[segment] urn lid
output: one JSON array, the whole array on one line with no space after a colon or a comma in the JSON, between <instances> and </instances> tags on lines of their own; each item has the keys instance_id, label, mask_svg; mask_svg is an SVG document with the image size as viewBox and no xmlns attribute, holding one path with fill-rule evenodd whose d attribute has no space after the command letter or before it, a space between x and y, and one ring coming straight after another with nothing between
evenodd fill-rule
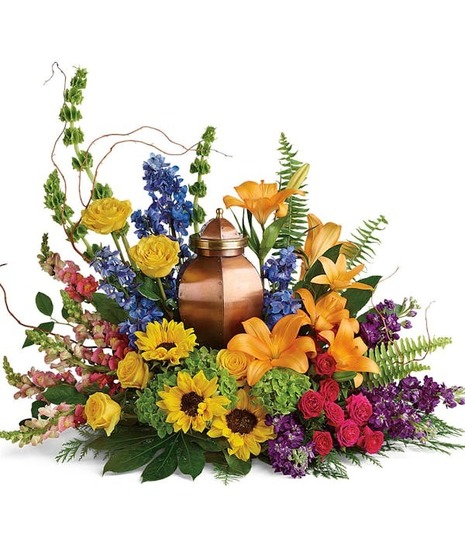
<instances>
[{"instance_id":1,"label":"urn lid","mask_svg":"<svg viewBox=\"0 0 465 558\"><path fill-rule=\"evenodd\" d=\"M229 221L223 218L223 210L220 208L216 210L216 218L212 219L205 224L199 233L194 234L190 236L189 244L191 249L196 253L200 255L213 256L233 256L243 254L245 246L246 248L248 241L246 236L241 235Z\"/></svg>"}]
</instances>

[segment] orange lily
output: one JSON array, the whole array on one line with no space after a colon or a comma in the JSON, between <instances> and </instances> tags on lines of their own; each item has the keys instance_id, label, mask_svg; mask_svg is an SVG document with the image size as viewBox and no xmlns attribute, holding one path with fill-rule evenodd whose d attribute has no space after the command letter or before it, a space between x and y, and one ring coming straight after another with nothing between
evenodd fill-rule
<instances>
[{"instance_id":1,"label":"orange lily","mask_svg":"<svg viewBox=\"0 0 465 558\"><path fill-rule=\"evenodd\" d=\"M323 285L329 285L331 289L336 291L340 290L344 290L348 288L355 288L365 290L373 290L373 287L363 283L357 282L352 282L352 279L364 268L364 264L360 264L351 270L347 270L347 263L346 256L340 253L335 263L329 258L322 256L318 259L322 264L325 274L314 277L310 282Z\"/></svg>"},{"instance_id":2,"label":"orange lily","mask_svg":"<svg viewBox=\"0 0 465 558\"><path fill-rule=\"evenodd\" d=\"M276 211L279 217L284 217L287 213L287 205L283 202L293 194L305 195L305 192L299 189L286 188L278 191L278 187L276 183L267 184L262 180L260 184L252 181L247 181L243 183L235 189L240 199L228 195L223 198L224 203L227 209L233 206L241 207L250 211L258 222L263 226L271 214Z\"/></svg>"},{"instance_id":3,"label":"orange lily","mask_svg":"<svg viewBox=\"0 0 465 558\"><path fill-rule=\"evenodd\" d=\"M379 368L375 361L363 355L367 352L367 346L360 337L355 337L353 328L347 319L343 319L340 324L336 334L332 331L325 331L320 334L328 341L329 345L327 353L335 359L336 363L336 371L347 371L356 372L357 374L354 380L355 387L359 387L363 381L363 376L360 372L379 373Z\"/></svg>"},{"instance_id":4,"label":"orange lily","mask_svg":"<svg viewBox=\"0 0 465 558\"><path fill-rule=\"evenodd\" d=\"M354 318L350 318L350 313L345 307L347 300L343 296L336 292L332 291L321 297L315 302L314 298L311 292L304 288L296 289L296 293L301 297L306 313L301 310L297 311L305 316L303 324L307 324L311 326L318 332L334 329L343 319L348 319L355 334L359 329L359 322Z\"/></svg>"},{"instance_id":5,"label":"orange lily","mask_svg":"<svg viewBox=\"0 0 465 558\"><path fill-rule=\"evenodd\" d=\"M243 322L245 333L236 334L229 342L227 348L234 351L241 351L255 358L249 365L247 371L247 382L251 386L258 382L265 373L275 367L289 368L300 373L306 373L309 367L307 353L312 357L316 355L316 349L314 341L309 337L297 337L303 321L303 316L293 314L282 317L276 324L271 331L263 321L255 317L249 319Z\"/></svg>"},{"instance_id":6,"label":"orange lily","mask_svg":"<svg viewBox=\"0 0 465 558\"><path fill-rule=\"evenodd\" d=\"M331 222L323 224L321 220L313 214L307 214L307 220L309 229L308 230L306 240L304 246L304 250L308 261L305 261L305 266L302 266L302 275L303 275L307 267L309 268L330 248L338 244L339 238L341 231L341 226Z\"/></svg>"}]
</instances>

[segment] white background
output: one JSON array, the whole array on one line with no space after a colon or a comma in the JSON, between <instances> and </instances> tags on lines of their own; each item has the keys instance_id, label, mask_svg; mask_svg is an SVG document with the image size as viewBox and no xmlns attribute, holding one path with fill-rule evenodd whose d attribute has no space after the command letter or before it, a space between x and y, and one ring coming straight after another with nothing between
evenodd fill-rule
<instances>
[{"instance_id":1,"label":"white background","mask_svg":"<svg viewBox=\"0 0 465 558\"><path fill-rule=\"evenodd\" d=\"M415 296L428 312L429 333L454 337L453 345L429 359L434 378L449 385L464 384L463 205L465 129L464 36L465 14L462 1L351 1L305 2L121 1L69 2L45 0L4 4L0 22L1 81L0 94L0 264L0 281L7 290L10 309L26 324L42 319L34 307L34 294L40 289L58 301L58 284L41 272L36 261L42 232L49 232L52 247L68 259L75 256L43 206L42 184L51 170L50 150L62 127L57 118L62 87L59 74L45 86L55 60L70 77L74 66L86 67L90 73L83 111L86 141L110 132L126 132L144 124L159 127L175 140L187 145L195 143L208 124L217 127L216 149L232 157L212 156L208 208L211 216L225 194L244 180L274 180L278 169L278 138L283 131L299 151L298 158L311 164L309 186L311 209L323 220L341 223L345 238L363 221L384 214L390 222L370 271L389 277L377 292L378 299ZM140 484L138 474L102 477L100 460L58 465L53 461L61 443L53 441L41 447L22 449L0 442L0 550L3 555L12 542L15 556L43 555L91 556L161 555L163 547L173 556L280 556L305 555L354 556L388 552L403 556L463 555L464 452L446 456L410 451L383 461L383 467L351 468L348 482L317 479L290 480L258 466L248 477L224 487L208 470L194 482L177 475L159 483ZM148 146L117 147L100 171L102 181L109 182L118 198L133 200L134 207L143 207L148 199L143 192L141 163L150 153ZM0 303L0 355L7 354L16 372L45 366L34 349L20 350L24 333ZM28 403L12 399L13 391L4 381L0 389L0 428L11 429L28 413ZM441 413L451 423L465 428L465 407ZM418 315L412 335L426 332L424 314ZM190 157L175 159L188 182ZM59 159L66 170L72 153L59 148ZM164 149L168 147L156 133L146 137ZM76 177L68 170L70 193Z\"/></svg>"}]
</instances>

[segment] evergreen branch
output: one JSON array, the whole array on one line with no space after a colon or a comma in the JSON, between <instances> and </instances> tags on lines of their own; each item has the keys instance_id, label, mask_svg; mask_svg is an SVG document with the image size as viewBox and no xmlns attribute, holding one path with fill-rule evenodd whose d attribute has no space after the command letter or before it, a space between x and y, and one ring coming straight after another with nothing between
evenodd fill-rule
<instances>
[{"instance_id":1,"label":"evergreen branch","mask_svg":"<svg viewBox=\"0 0 465 558\"><path fill-rule=\"evenodd\" d=\"M368 350L367 356L378 364L380 370L380 374L373 374L369 373L365 374L364 385L369 389L375 387L388 384L394 381L402 379L412 373L430 370L429 366L420 362L430 353L451 343L450 337L435 337L428 339L424 336L420 336L415 340L410 338L400 339L388 344L382 344Z\"/></svg>"},{"instance_id":2,"label":"evergreen branch","mask_svg":"<svg viewBox=\"0 0 465 558\"><path fill-rule=\"evenodd\" d=\"M343 463L341 457L334 451L333 451L323 458L319 456L312 463L310 471L316 476L321 476L325 478L349 479L346 467Z\"/></svg>"},{"instance_id":3,"label":"evergreen branch","mask_svg":"<svg viewBox=\"0 0 465 558\"><path fill-rule=\"evenodd\" d=\"M344 246L344 250L348 260L348 267L352 268L361 263L369 263L375 255L374 246L381 242L375 234L385 229L388 222L384 216L380 215L379 217L373 220L363 221L363 224L357 228L355 233L352 233L352 239L348 245Z\"/></svg>"},{"instance_id":4,"label":"evergreen branch","mask_svg":"<svg viewBox=\"0 0 465 558\"><path fill-rule=\"evenodd\" d=\"M58 462L65 463L77 458L81 461L88 453L90 449L93 453L95 458L101 451L90 447L90 445L95 439L100 437L101 433L95 433L88 428L82 427L78 430L82 438L74 438L64 443L61 449L54 459Z\"/></svg>"},{"instance_id":5,"label":"evergreen branch","mask_svg":"<svg viewBox=\"0 0 465 558\"><path fill-rule=\"evenodd\" d=\"M215 478L220 480L226 485L234 481L241 479L244 475L238 473L231 470L226 463L214 463L214 474Z\"/></svg>"}]
</instances>

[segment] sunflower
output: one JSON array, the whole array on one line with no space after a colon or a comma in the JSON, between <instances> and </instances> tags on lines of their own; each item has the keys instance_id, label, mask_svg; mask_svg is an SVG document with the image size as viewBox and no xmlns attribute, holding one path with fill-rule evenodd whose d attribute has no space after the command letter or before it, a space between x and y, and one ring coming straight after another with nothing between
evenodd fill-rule
<instances>
[{"instance_id":1,"label":"sunflower","mask_svg":"<svg viewBox=\"0 0 465 558\"><path fill-rule=\"evenodd\" d=\"M230 403L229 399L221 395L214 395L217 391L217 377L207 380L203 371L199 371L193 378L188 372L180 371L177 376L177 385L173 387L165 386L165 390L157 392L161 398L156 404L167 413L166 422L172 423L175 432L182 430L186 434L190 428L201 433L205 428L207 423L218 417L225 415L227 411L224 407Z\"/></svg>"},{"instance_id":2,"label":"sunflower","mask_svg":"<svg viewBox=\"0 0 465 558\"><path fill-rule=\"evenodd\" d=\"M162 322L152 322L148 324L145 332L139 331L135 333L137 339L136 344L144 360L149 361L155 360L162 361L168 361L172 364L179 364L180 359L187 357L196 344L196 337L192 328L184 329L184 325L182 322L168 321L164 318Z\"/></svg>"},{"instance_id":3,"label":"sunflower","mask_svg":"<svg viewBox=\"0 0 465 558\"><path fill-rule=\"evenodd\" d=\"M260 443L265 441L274 437L274 427L265 425L265 418L266 414L265 410L254 402L245 389L241 389L238 393L238 403L236 407L224 415L214 419L208 434L211 438L225 437L229 443L228 453L244 461L249 460L250 454L259 455L261 450Z\"/></svg>"}]
</instances>

